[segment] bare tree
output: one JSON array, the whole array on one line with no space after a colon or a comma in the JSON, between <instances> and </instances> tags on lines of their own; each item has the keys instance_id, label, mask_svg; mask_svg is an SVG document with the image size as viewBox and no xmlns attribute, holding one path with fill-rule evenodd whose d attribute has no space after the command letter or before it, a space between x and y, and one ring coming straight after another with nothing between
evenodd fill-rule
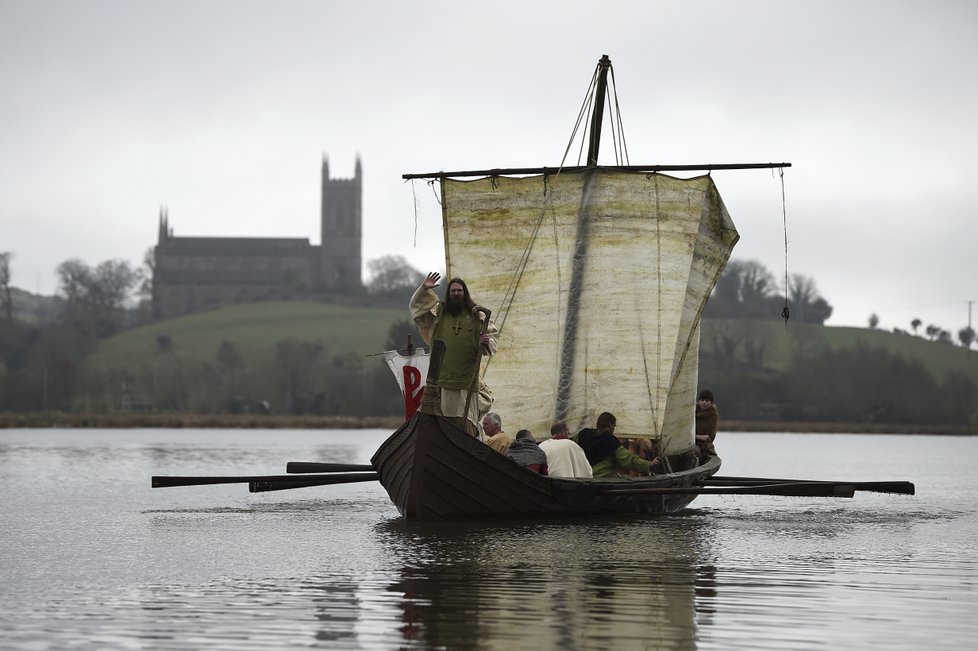
<instances>
[{"instance_id":1,"label":"bare tree","mask_svg":"<svg viewBox=\"0 0 978 651\"><path fill-rule=\"evenodd\" d=\"M233 343L225 339L221 342L216 355L217 366L219 378L224 389L225 407L234 413L239 413L244 410L246 403L240 395L242 379L246 365L245 360Z\"/></svg>"},{"instance_id":2,"label":"bare tree","mask_svg":"<svg viewBox=\"0 0 978 651\"><path fill-rule=\"evenodd\" d=\"M69 259L58 266L56 270L59 277L59 292L66 302L66 318L77 323L91 323L99 336L109 336L122 324L125 310L129 303L133 291L139 284L143 274L138 270L134 270L127 261L119 260L109 260L101 263L93 269L79 259Z\"/></svg>"},{"instance_id":3,"label":"bare tree","mask_svg":"<svg viewBox=\"0 0 978 651\"><path fill-rule=\"evenodd\" d=\"M321 366L324 355L323 347L320 341L309 341L290 337L277 341L275 349L275 370L279 386L284 394L286 408L293 413L305 413L310 396L314 394L316 386L320 384L325 373Z\"/></svg>"},{"instance_id":4,"label":"bare tree","mask_svg":"<svg viewBox=\"0 0 978 651\"><path fill-rule=\"evenodd\" d=\"M731 260L717 284L714 294L708 307L710 316L723 318L736 317L751 317L760 318L781 312L776 306L778 285L773 274L757 261Z\"/></svg>"},{"instance_id":5,"label":"bare tree","mask_svg":"<svg viewBox=\"0 0 978 651\"><path fill-rule=\"evenodd\" d=\"M385 350L393 350L404 349L407 344L408 336L413 336L412 343L416 346L420 347L425 346L424 342L418 334L418 329L414 322L406 318L396 320L391 325L388 332L388 336L385 346Z\"/></svg>"},{"instance_id":6,"label":"bare tree","mask_svg":"<svg viewBox=\"0 0 978 651\"><path fill-rule=\"evenodd\" d=\"M367 283L368 291L373 294L394 294L413 289L419 285L424 277L424 274L412 267L404 257L399 255L387 255L376 259L370 260L367 264L370 274L370 279Z\"/></svg>"},{"instance_id":7,"label":"bare tree","mask_svg":"<svg viewBox=\"0 0 978 651\"><path fill-rule=\"evenodd\" d=\"M976 338L975 330L971 327L966 327L958 331L958 338L964 348L969 348Z\"/></svg>"},{"instance_id":8,"label":"bare tree","mask_svg":"<svg viewBox=\"0 0 978 651\"><path fill-rule=\"evenodd\" d=\"M13 253L9 252L0 252L0 306L2 306L4 318L8 321L12 321L13 312L10 282L12 274L11 269L11 261L13 257Z\"/></svg>"},{"instance_id":9,"label":"bare tree","mask_svg":"<svg viewBox=\"0 0 978 651\"><path fill-rule=\"evenodd\" d=\"M777 284L772 273L759 262L751 260L743 263L741 267L740 297L743 303L762 305L767 298L776 293Z\"/></svg>"},{"instance_id":10,"label":"bare tree","mask_svg":"<svg viewBox=\"0 0 978 651\"><path fill-rule=\"evenodd\" d=\"M140 310L146 318L153 318L158 317L158 301L156 293L156 262L155 247L149 247L144 253L142 266L138 270L140 277L135 293L139 303Z\"/></svg>"},{"instance_id":11,"label":"bare tree","mask_svg":"<svg viewBox=\"0 0 978 651\"><path fill-rule=\"evenodd\" d=\"M73 308L86 302L90 293L90 289L92 282L92 272L88 265L76 258L72 258L63 262L55 269L59 279L59 285L58 292L65 300L69 309Z\"/></svg>"},{"instance_id":12,"label":"bare tree","mask_svg":"<svg viewBox=\"0 0 978 651\"><path fill-rule=\"evenodd\" d=\"M798 305L802 305L814 302L818 297L817 287L813 278L799 274L791 274L788 285L788 295L791 302Z\"/></svg>"}]
</instances>

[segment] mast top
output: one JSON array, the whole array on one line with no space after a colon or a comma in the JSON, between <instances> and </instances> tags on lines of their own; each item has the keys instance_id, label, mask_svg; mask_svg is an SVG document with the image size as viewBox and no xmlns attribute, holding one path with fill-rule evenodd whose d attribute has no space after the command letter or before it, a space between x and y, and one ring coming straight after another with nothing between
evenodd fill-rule
<instances>
[{"instance_id":1,"label":"mast top","mask_svg":"<svg viewBox=\"0 0 978 651\"><path fill-rule=\"evenodd\" d=\"M588 167L596 166L599 152L604 109L604 102L607 89L607 74L611 67L611 60L606 54L598 61L597 81L593 98L593 105L587 162Z\"/></svg>"},{"instance_id":2,"label":"mast top","mask_svg":"<svg viewBox=\"0 0 978 651\"><path fill-rule=\"evenodd\" d=\"M614 84L614 74L610 57L604 53L599 60L589 88L590 98L585 101L585 106L591 105L588 153L585 165L565 166L562 161L560 165L555 167L499 168L470 171L411 173L402 174L403 180L420 179L444 179L454 177L483 177L545 175L586 171L598 168L617 171L654 173L676 171L692 171L709 172L715 170L789 168L792 163L746 163L678 165L628 165L627 152L622 160L616 160L617 164L609 166L598 166L598 160L605 103L608 92L608 73L611 72ZM586 112L582 108L574 133L576 134ZM618 108L614 106L611 116L613 123ZM624 151L624 136L620 135L622 147ZM618 126L620 130L620 117Z\"/></svg>"}]
</instances>

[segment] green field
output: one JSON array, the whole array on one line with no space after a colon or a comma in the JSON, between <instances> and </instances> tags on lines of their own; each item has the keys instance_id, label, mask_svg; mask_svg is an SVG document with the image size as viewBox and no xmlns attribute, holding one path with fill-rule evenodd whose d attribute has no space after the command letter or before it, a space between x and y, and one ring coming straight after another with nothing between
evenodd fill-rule
<instances>
[{"instance_id":1,"label":"green field","mask_svg":"<svg viewBox=\"0 0 978 651\"><path fill-rule=\"evenodd\" d=\"M125 367L159 352L159 337L169 337L174 351L187 360L213 361L223 340L231 341L243 356L251 360L266 360L272 357L276 342L288 338L322 342L329 357L350 353L360 356L382 351L393 321L408 318L408 309L336 305L308 302L270 302L238 305L168 320L130 330L102 342L91 361L103 367ZM784 323L778 320L708 319L703 322L701 348L708 352L718 334L740 341L738 355L742 355L746 340L763 347L763 366L775 370L788 371L792 350L818 348L823 344L833 348L855 346L861 342L869 347L880 347L907 360L919 360L939 381L953 370L971 377L978 385L978 352L969 353L961 347L932 342L920 337L852 327L825 327L795 322Z\"/></svg>"},{"instance_id":2,"label":"green field","mask_svg":"<svg viewBox=\"0 0 978 651\"><path fill-rule=\"evenodd\" d=\"M267 302L236 305L159 322L126 331L102 342L90 362L103 367L123 367L151 357L160 350L160 337L168 337L174 352L189 360L213 361L223 340L233 343L242 356L250 360L270 359L274 353L276 343L287 338L321 342L327 355L331 357L350 353L360 356L382 351L392 322L409 317L407 309L349 306L296 301L292 302Z\"/></svg>"}]
</instances>

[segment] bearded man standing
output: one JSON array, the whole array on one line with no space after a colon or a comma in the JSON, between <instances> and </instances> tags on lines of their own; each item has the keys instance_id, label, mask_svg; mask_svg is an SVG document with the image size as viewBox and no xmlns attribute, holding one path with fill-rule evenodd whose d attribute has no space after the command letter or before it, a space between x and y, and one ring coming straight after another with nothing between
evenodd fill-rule
<instances>
[{"instance_id":1,"label":"bearded man standing","mask_svg":"<svg viewBox=\"0 0 978 651\"><path fill-rule=\"evenodd\" d=\"M411 315L430 350L429 368L420 411L456 420L457 425L474 436L478 434L478 425L481 415L487 413L492 403L491 393L479 377L471 400L468 396L481 354L491 355L495 353L498 345L498 331L493 324L488 324L486 333L482 333L481 313L471 297L465 282L456 277L448 283L445 300L440 302L433 289L439 285L440 274L431 272L412 296L410 304ZM468 414L464 414L467 400L469 404Z\"/></svg>"}]
</instances>

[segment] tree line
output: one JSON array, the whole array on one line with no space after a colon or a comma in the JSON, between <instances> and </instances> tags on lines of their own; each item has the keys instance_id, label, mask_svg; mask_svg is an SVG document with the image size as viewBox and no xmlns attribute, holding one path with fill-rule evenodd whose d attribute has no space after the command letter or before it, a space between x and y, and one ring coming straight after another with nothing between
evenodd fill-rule
<instances>
[{"instance_id":1,"label":"tree line","mask_svg":"<svg viewBox=\"0 0 978 651\"><path fill-rule=\"evenodd\" d=\"M772 272L759 262L752 260L731 260L718 282L704 311L704 318L784 318L787 309L787 317L801 322L822 325L832 315L832 306L820 294L813 278L800 274L792 274L785 283L779 283Z\"/></svg>"},{"instance_id":2,"label":"tree line","mask_svg":"<svg viewBox=\"0 0 978 651\"><path fill-rule=\"evenodd\" d=\"M881 346L872 346L861 342L847 347L833 347L809 329L787 329L788 360L777 368L772 366L770 343L782 326L757 320L734 320L715 321L701 341L699 382L713 390L725 418L737 420L766 420L773 421L966 425L978 423L978 385L967 375L955 371L938 379L920 362L907 359Z\"/></svg>"},{"instance_id":3,"label":"tree line","mask_svg":"<svg viewBox=\"0 0 978 651\"><path fill-rule=\"evenodd\" d=\"M223 413L236 414L251 413L266 414L375 416L401 413L404 409L394 379L386 366L353 353L333 354L322 340L309 340L287 337L276 342L270 359L261 359L247 355L236 342L223 340L209 358L185 355L168 337L159 337L153 355L120 369L109 369L86 366L81 377L80 390L73 402L77 410L96 413L124 411L132 412Z\"/></svg>"},{"instance_id":4,"label":"tree line","mask_svg":"<svg viewBox=\"0 0 978 651\"><path fill-rule=\"evenodd\" d=\"M165 336L156 340L153 354L127 364L126 370L98 368L87 361L100 340L150 319L151 273L115 259L90 266L74 258L58 265L58 314L54 320L32 323L15 318L10 283L12 254L0 253L0 411L181 411L203 413L237 413L268 410L279 413L341 415L396 415L403 409L392 376L380 360L333 352L323 342L283 338L275 343L273 356L257 360L236 341L224 341L205 359L193 358ZM786 296L791 319L819 326L832 314L832 306L819 293L813 278L792 275L786 288L759 262L731 260L703 314L713 325L701 343L701 384L714 388L727 418L928 423L977 422L978 390L968 377L957 375L934 379L923 366L883 350L861 346L840 350L830 350L814 337L793 337L788 370L771 369L767 343L774 335L756 320L781 318ZM402 256L386 256L368 262L371 275L364 289L371 297L403 303L423 278ZM391 324L386 349L404 348L408 333L420 344L414 324L407 317ZM943 340L927 327L929 338Z\"/></svg>"}]
</instances>

